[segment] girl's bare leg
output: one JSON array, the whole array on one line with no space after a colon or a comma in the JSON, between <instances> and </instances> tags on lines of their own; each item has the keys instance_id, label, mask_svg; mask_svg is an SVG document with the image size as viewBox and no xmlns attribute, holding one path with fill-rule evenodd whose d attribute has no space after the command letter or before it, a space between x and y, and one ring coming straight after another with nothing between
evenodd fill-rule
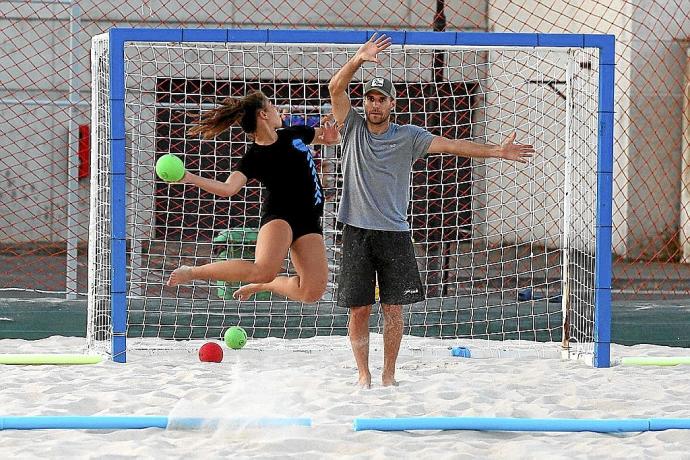
<instances>
[{"instance_id":1,"label":"girl's bare leg","mask_svg":"<svg viewBox=\"0 0 690 460\"><path fill-rule=\"evenodd\" d=\"M328 270L325 245L322 236L314 233L305 235L296 240L291 247L291 259L297 272L297 276L280 276L267 283L257 283L245 285L235 292L233 296L240 300L246 300L255 293L261 291L270 291L294 300L311 303L320 300L326 288L328 276Z\"/></svg>"},{"instance_id":2,"label":"girl's bare leg","mask_svg":"<svg viewBox=\"0 0 690 460\"><path fill-rule=\"evenodd\" d=\"M215 262L199 266L181 266L173 271L167 283L170 287L193 280L217 280L229 282L235 281L255 283L264 283L272 281L280 270L292 239L292 231L288 223L284 220L276 219L266 224L260 229L257 240L255 259L253 262L248 260L236 259Z\"/></svg>"}]
</instances>

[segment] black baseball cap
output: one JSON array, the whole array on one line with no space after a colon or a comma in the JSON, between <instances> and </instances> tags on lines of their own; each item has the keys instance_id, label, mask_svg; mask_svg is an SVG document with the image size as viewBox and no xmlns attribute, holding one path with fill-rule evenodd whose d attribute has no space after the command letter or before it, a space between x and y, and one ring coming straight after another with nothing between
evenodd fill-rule
<instances>
[{"instance_id":1,"label":"black baseball cap","mask_svg":"<svg viewBox=\"0 0 690 460\"><path fill-rule=\"evenodd\" d=\"M372 91L376 91L380 93L393 99L395 99L396 92L394 87L391 81L385 78L381 77L374 77L364 85L364 95L365 95Z\"/></svg>"}]
</instances>

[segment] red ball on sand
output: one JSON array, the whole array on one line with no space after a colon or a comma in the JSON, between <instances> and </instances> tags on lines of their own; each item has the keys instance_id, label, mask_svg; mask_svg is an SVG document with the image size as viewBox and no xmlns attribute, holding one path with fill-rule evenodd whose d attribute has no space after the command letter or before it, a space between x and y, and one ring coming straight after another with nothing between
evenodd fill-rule
<instances>
[{"instance_id":1,"label":"red ball on sand","mask_svg":"<svg viewBox=\"0 0 690 460\"><path fill-rule=\"evenodd\" d=\"M208 342L203 345L199 350L199 357L200 361L205 362L214 362L218 363L222 361L223 357L223 351L220 345L212 342Z\"/></svg>"}]
</instances>

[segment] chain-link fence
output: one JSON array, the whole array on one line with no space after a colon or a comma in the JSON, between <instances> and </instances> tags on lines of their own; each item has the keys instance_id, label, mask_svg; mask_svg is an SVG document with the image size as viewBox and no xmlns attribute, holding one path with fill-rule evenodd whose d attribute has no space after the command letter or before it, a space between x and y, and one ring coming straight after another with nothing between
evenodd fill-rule
<instances>
[{"instance_id":1,"label":"chain-link fence","mask_svg":"<svg viewBox=\"0 0 690 460\"><path fill-rule=\"evenodd\" d=\"M11 291L15 295L57 294L71 297L86 292L86 257L89 192L88 175L90 75L88 62L91 37L114 26L182 28L349 28L375 30L422 30L569 33L604 33L617 35L617 47L614 211L614 295L665 297L690 294L690 194L689 190L690 138L688 101L684 96L688 63L685 38L690 35L690 0L659 0L643 3L626 0L552 1L391 1L369 2L319 1L289 2L260 0L187 2L154 0L111 2L55 0L11 0L0 3L0 195L0 291Z\"/></svg>"}]
</instances>

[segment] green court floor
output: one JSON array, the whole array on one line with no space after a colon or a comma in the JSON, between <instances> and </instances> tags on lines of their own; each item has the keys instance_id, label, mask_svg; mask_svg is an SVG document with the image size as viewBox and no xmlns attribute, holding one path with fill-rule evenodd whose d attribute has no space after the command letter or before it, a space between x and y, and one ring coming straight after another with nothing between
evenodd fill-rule
<instances>
[{"instance_id":1,"label":"green court floor","mask_svg":"<svg viewBox=\"0 0 690 460\"><path fill-rule=\"evenodd\" d=\"M612 312L612 342L627 345L633 345L642 343L680 347L690 347L690 301L667 300L663 301L614 301ZM86 336L86 300L69 301L56 299L32 299L0 298L0 339L7 338L36 339L57 335L70 336ZM211 332L217 329L218 334L230 324L240 324L251 330L252 324L244 322L249 318L240 312L236 317L226 315L216 324L210 324ZM336 316L336 322L341 324L332 324L332 334L344 334L346 329L345 316ZM405 332L417 335L436 335L437 331L413 329ZM144 331L145 335L166 335L164 330ZM287 316L283 327L290 328L289 320ZM279 326L276 330L283 336ZM264 335L257 330L257 335Z\"/></svg>"}]
</instances>

